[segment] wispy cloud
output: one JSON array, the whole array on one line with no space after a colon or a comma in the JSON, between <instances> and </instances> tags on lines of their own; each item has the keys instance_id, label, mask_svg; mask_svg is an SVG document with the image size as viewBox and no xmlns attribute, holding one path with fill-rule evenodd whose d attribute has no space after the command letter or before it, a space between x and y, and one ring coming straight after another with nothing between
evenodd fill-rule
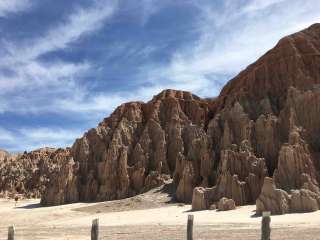
<instances>
[{"instance_id":1,"label":"wispy cloud","mask_svg":"<svg viewBox=\"0 0 320 240\"><path fill-rule=\"evenodd\" d=\"M0 17L5 17L9 14L11 13L15 13L25 11L31 8L32 4L30 0L1 0L0 3Z\"/></svg>"},{"instance_id":2,"label":"wispy cloud","mask_svg":"<svg viewBox=\"0 0 320 240\"><path fill-rule=\"evenodd\" d=\"M40 60L39 57L54 51L65 49L83 37L98 30L103 26L107 19L111 18L117 6L117 1L105 1L99 0L93 2L92 6L86 9L78 7L64 20L49 30L40 37L33 39L27 39L22 42L14 43L7 40L3 40L7 54L0 58L0 87L3 91L0 94L0 100L7 103L0 106L0 112L10 111L23 112L54 108L54 106L47 106L52 102L63 97L72 95L76 89L80 89L83 87L76 81L82 76L91 69L91 65L88 61L82 62L68 62L62 59L58 59L47 61ZM19 98L13 99L8 99L8 95L21 92L23 91L24 95L20 94ZM18 106L24 96L24 102L29 102L33 100L33 104L20 107ZM37 100L49 96L52 98L50 102L42 102ZM61 93L64 95L54 94L51 93ZM38 94L33 94L35 90Z\"/></svg>"},{"instance_id":3,"label":"wispy cloud","mask_svg":"<svg viewBox=\"0 0 320 240\"><path fill-rule=\"evenodd\" d=\"M72 141L77 137L81 136L83 133L79 132L79 130L66 129L56 128L23 128L19 130L19 132L22 136L26 136L32 142L40 141L43 142L51 142L68 141Z\"/></svg>"},{"instance_id":4,"label":"wispy cloud","mask_svg":"<svg viewBox=\"0 0 320 240\"><path fill-rule=\"evenodd\" d=\"M7 150L13 152L22 151L26 150L29 151L43 147L62 147L71 146L75 139L82 136L83 133L80 132L79 129L61 128L26 128L16 129L15 131L11 131L1 128L0 129L0 146L4 146Z\"/></svg>"},{"instance_id":5,"label":"wispy cloud","mask_svg":"<svg viewBox=\"0 0 320 240\"><path fill-rule=\"evenodd\" d=\"M252 0L244 4L234 1L224 1L220 8L210 1L206 1L206 4L201 4L197 1L192 2L199 11L199 16L190 28L198 34L198 39L188 45L173 52L169 62L160 64L151 62L145 66L141 66L141 71L138 77L148 82L149 87L139 87L129 92L117 92L93 95L86 89L76 84L72 88L73 94L66 98L53 99L50 111L57 111L76 112L80 114L95 113L100 116L113 110L120 103L131 100L147 100L165 88L171 88L191 91L203 97L218 95L221 88L225 82L276 44L281 37L302 29L317 21L320 21L320 6L316 0L312 0L307 3L299 1L290 1L290 12L287 8L288 0L270 0L266 1ZM39 49L51 49L55 46L64 47L68 45L69 40L62 41L58 40L58 44L53 44ZM87 69L87 65L71 66L70 69ZM146 6L152 5L154 1L146 1ZM80 36L84 33L78 33L71 36ZM78 19L78 17L71 17L68 19ZM65 39L74 39L74 37L68 37ZM93 12L99 11L95 7ZM133 51L128 49L127 54ZM92 16L87 12L85 15ZM30 52L41 52L34 50Z\"/></svg>"},{"instance_id":6,"label":"wispy cloud","mask_svg":"<svg viewBox=\"0 0 320 240\"><path fill-rule=\"evenodd\" d=\"M112 16L116 8L116 1L110 1L96 0L91 8L87 9L79 7L63 21L58 23L53 29L51 29L42 36L36 39L28 40L24 43L20 43L18 47L13 45L7 44L8 49L7 49L11 56L10 57L16 62L24 62L31 59L35 59L40 56L56 50L67 48L69 44L74 43L82 37L95 31L101 28L105 22L105 20ZM15 56L22 56L22 58L18 58ZM5 59L7 63L9 59Z\"/></svg>"},{"instance_id":7,"label":"wispy cloud","mask_svg":"<svg viewBox=\"0 0 320 240\"><path fill-rule=\"evenodd\" d=\"M278 40L286 35L307 27L313 23L320 21L320 3L316 0L306 1L272 0L264 1L254 0L241 5L234 1L225 1L222 7L218 8L211 2L204 4L195 1L195 4L200 11L200 16L193 26L199 34L199 39L188 46L175 52L172 56L170 63L162 66L151 66L149 70L143 69L150 77L150 81L165 88L175 86L192 91L202 96L210 96L217 95L222 87L221 84L251 63L269 49L275 45ZM290 12L288 9L288 4L290 4Z\"/></svg>"},{"instance_id":8,"label":"wispy cloud","mask_svg":"<svg viewBox=\"0 0 320 240\"><path fill-rule=\"evenodd\" d=\"M83 73L90 68L90 64L85 62L76 64L62 61L48 62L43 62L35 60L31 61L22 64L17 62L14 69L8 66L0 66L0 73L2 69L2 75L0 78L0 86L6 93L11 92L15 92L23 90L26 91L38 90L41 89L40 94L44 91L58 90L57 87L61 87L63 86L65 90L73 85L75 77ZM7 71L11 73L7 76L4 72Z\"/></svg>"},{"instance_id":9,"label":"wispy cloud","mask_svg":"<svg viewBox=\"0 0 320 240\"><path fill-rule=\"evenodd\" d=\"M39 37L32 39L27 39L17 42L2 39L6 54L1 56L0 61L0 87L2 90L0 94L0 113L10 112L22 114L40 114L46 112L54 112L58 114L67 110L61 99L65 99L66 104L76 103L75 96L83 96L87 94L87 89L81 85L77 80L91 70L92 65L89 61L79 62L74 62L61 59L48 60L44 61L40 57L51 52L59 50L66 50L76 42L82 38L99 30L112 15L117 8L116 1L105 1L99 0L92 3L90 8L85 9L80 7L76 8L71 14ZM70 146L76 137L82 136L82 130L66 126L63 128L53 126L43 127L27 126L25 127L18 127L13 130L0 128L0 146L12 151L30 150L46 146L59 147ZM69 109L76 108L79 106L73 105ZM0 1L0 13L2 8ZM102 102L98 98L96 102ZM85 111L86 107L80 107Z\"/></svg>"},{"instance_id":10,"label":"wispy cloud","mask_svg":"<svg viewBox=\"0 0 320 240\"><path fill-rule=\"evenodd\" d=\"M125 97L118 93L116 94L100 94L92 96L84 96L78 95L68 99L63 99L59 100L55 103L58 109L62 111L66 111L76 113L100 113L104 115L112 109L130 99L130 96Z\"/></svg>"},{"instance_id":11,"label":"wispy cloud","mask_svg":"<svg viewBox=\"0 0 320 240\"><path fill-rule=\"evenodd\" d=\"M10 142L14 141L14 134L6 129L5 129L1 127L0 128L0 143L3 142Z\"/></svg>"},{"instance_id":12,"label":"wispy cloud","mask_svg":"<svg viewBox=\"0 0 320 240\"><path fill-rule=\"evenodd\" d=\"M153 16L154 14L158 12L161 7L162 5L163 7L163 2L165 2L165 0L161 1L153 0L142 0L140 1L141 11L141 15L140 13L141 20L141 24L144 25L148 22L149 18Z\"/></svg>"},{"instance_id":13,"label":"wispy cloud","mask_svg":"<svg viewBox=\"0 0 320 240\"><path fill-rule=\"evenodd\" d=\"M254 0L250 2L249 3L249 4L245 6L242 10L243 13L246 13L260 11L268 8L272 6L280 3L286 0Z\"/></svg>"}]
</instances>

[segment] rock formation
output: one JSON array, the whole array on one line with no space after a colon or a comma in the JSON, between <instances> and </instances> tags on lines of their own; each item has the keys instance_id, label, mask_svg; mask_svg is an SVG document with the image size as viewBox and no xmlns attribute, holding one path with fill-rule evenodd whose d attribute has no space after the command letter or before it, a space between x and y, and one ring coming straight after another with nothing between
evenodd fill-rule
<instances>
[{"instance_id":1,"label":"rock formation","mask_svg":"<svg viewBox=\"0 0 320 240\"><path fill-rule=\"evenodd\" d=\"M86 201L98 201L120 199L135 195L162 184L168 178L173 177L177 187L177 198L181 201L191 202L194 187L202 184L208 187L211 170L213 170L213 156L210 151L208 138L204 129L208 113L208 106L207 102L187 92L167 90L156 96L148 103L135 102L122 105L116 109L114 113L103 121L96 129L92 129L85 134L83 138L76 140L71 149L71 154L78 167L70 169L69 173L57 172L57 176L52 176L53 183L56 179L64 179L73 175L72 182L76 189L65 188L66 181L62 184L49 183L43 199L42 204L52 204L72 202L77 200ZM78 192L78 197L67 198L51 199L46 192L60 193L65 196L70 195L69 191Z\"/></svg>"},{"instance_id":2,"label":"rock formation","mask_svg":"<svg viewBox=\"0 0 320 240\"><path fill-rule=\"evenodd\" d=\"M209 197L207 196L207 192L204 188L200 187L195 187L193 191L192 206L192 210L195 211L208 209L209 206L209 202L208 201Z\"/></svg>"},{"instance_id":3,"label":"rock formation","mask_svg":"<svg viewBox=\"0 0 320 240\"><path fill-rule=\"evenodd\" d=\"M226 84L217 98L211 99L202 99L188 92L171 90L165 90L146 103L132 102L121 105L95 128L90 130L81 138L76 140L70 150L50 155L52 159L61 158L60 164L46 175L49 179L46 189L42 196L42 204L51 205L82 201L101 201L125 198L141 193L161 184L168 178L172 178L176 186L176 200L191 203L194 210L208 209L215 204L219 209L219 201L225 198L233 200L236 205L243 205L256 202L258 214L266 210L279 214L292 212L319 210L320 129L320 24L315 24L306 29L281 39L276 46Z\"/></svg>"},{"instance_id":4,"label":"rock formation","mask_svg":"<svg viewBox=\"0 0 320 240\"><path fill-rule=\"evenodd\" d=\"M269 211L273 214L282 214L287 213L289 212L290 204L290 198L287 192L283 190L279 189L276 188L273 182L273 178L266 177L262 188L261 193L257 200L256 201L256 207L257 205L256 214L261 215L263 211Z\"/></svg>"},{"instance_id":5,"label":"rock formation","mask_svg":"<svg viewBox=\"0 0 320 240\"><path fill-rule=\"evenodd\" d=\"M236 207L235 203L233 199L229 199L224 197L220 199L217 205L217 209L220 211L226 211L235 209Z\"/></svg>"},{"instance_id":6,"label":"rock formation","mask_svg":"<svg viewBox=\"0 0 320 240\"><path fill-rule=\"evenodd\" d=\"M22 154L12 155L6 153L4 158L0 162L0 195L3 197L14 197L14 195L18 194L24 197L31 198L40 198L50 175L57 168L65 167L64 161L71 158L70 151L63 149L43 148L28 153L26 152Z\"/></svg>"},{"instance_id":7,"label":"rock formation","mask_svg":"<svg viewBox=\"0 0 320 240\"><path fill-rule=\"evenodd\" d=\"M266 209L276 213L317 209L319 190L319 175L320 163L319 158L320 142L318 137L320 133L319 115L320 85L320 24L315 24L304 30L281 39L278 44L228 83L216 99L202 99L187 92L170 90L165 90L146 103L134 102L124 104L119 107L96 128L90 130L72 146L71 151L74 163L65 163L64 171L59 171L51 177L42 204L59 204L77 201L95 201L119 199L138 194L162 183L164 178L173 178L177 187L176 200L184 202L191 202L194 210L208 209L213 203L219 206L219 200L225 197L234 201L236 205L243 205L257 201L257 214Z\"/></svg>"},{"instance_id":8,"label":"rock formation","mask_svg":"<svg viewBox=\"0 0 320 240\"><path fill-rule=\"evenodd\" d=\"M0 149L0 161L3 161L11 155L6 151L1 149Z\"/></svg>"}]
</instances>

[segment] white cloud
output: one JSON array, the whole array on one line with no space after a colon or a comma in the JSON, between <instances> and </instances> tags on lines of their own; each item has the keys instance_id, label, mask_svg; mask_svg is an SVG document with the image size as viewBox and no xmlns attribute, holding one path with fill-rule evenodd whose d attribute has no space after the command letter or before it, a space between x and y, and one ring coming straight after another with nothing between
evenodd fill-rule
<instances>
[{"instance_id":1,"label":"white cloud","mask_svg":"<svg viewBox=\"0 0 320 240\"><path fill-rule=\"evenodd\" d=\"M0 146L11 152L23 151L25 150L29 151L47 146L48 147L64 147L72 145L76 138L80 137L84 134L78 129L67 129L55 127L49 128L23 128L15 130L14 132L0 127Z\"/></svg>"},{"instance_id":2,"label":"white cloud","mask_svg":"<svg viewBox=\"0 0 320 240\"><path fill-rule=\"evenodd\" d=\"M0 58L0 67L9 69L14 73L12 79L4 78L0 79L2 87L6 85L12 86L12 90L17 90L18 87L23 88L28 85L38 86L42 86L46 84L52 85L52 81L59 81L62 77L64 82L68 80L66 77L70 76L70 81L73 81L72 76L76 73L83 70L88 67L88 63L83 63L77 64L59 61L47 63L44 63L36 58L56 50L64 49L84 36L100 29L103 25L106 19L110 18L116 9L116 1L94 1L93 7L87 9L79 8L72 13L65 21L61 22L55 27L51 29L42 36L35 39L27 40L23 43L16 45L10 42L4 42L4 46L8 54Z\"/></svg>"},{"instance_id":3,"label":"white cloud","mask_svg":"<svg viewBox=\"0 0 320 240\"><path fill-rule=\"evenodd\" d=\"M20 44L18 48L12 46L8 50L14 57L14 62L20 61L24 62L32 59L36 59L37 57L49 52L66 48L71 43L75 43L78 39L99 29L104 25L106 19L110 18L116 9L116 1L106 1L98 0L93 2L95 3L90 9L77 8L68 18L61 22L55 27L47 32L44 36L28 41L22 47ZM22 56L23 59L15 57L16 56Z\"/></svg>"},{"instance_id":4,"label":"white cloud","mask_svg":"<svg viewBox=\"0 0 320 240\"><path fill-rule=\"evenodd\" d=\"M263 10L272 6L273 5L280 3L286 0L253 0L247 5L243 8L243 12L246 13L258 11Z\"/></svg>"},{"instance_id":5,"label":"white cloud","mask_svg":"<svg viewBox=\"0 0 320 240\"><path fill-rule=\"evenodd\" d=\"M14 134L9 131L8 130L1 127L0 128L0 142L10 142L14 140Z\"/></svg>"},{"instance_id":6,"label":"white cloud","mask_svg":"<svg viewBox=\"0 0 320 240\"><path fill-rule=\"evenodd\" d=\"M6 54L0 57L0 87L2 91L0 94L0 102L6 102L0 106L0 112L12 111L15 112L29 112L58 110L51 104L62 97L68 98L73 95L75 91L85 91L87 90L76 81L92 68L91 63L87 62L73 63L57 59L53 61L47 62L39 59L39 57L50 52L67 48L72 44L87 35L99 30L117 9L117 1L95 0L92 4L90 8L78 8L74 11L65 19L49 30L41 36L34 39L28 39L22 42L15 43L7 41L3 41ZM7 96L18 95L15 99ZM42 101L49 97L51 101ZM5 75L3 72L11 73ZM21 105L22 102L26 103Z\"/></svg>"},{"instance_id":7,"label":"white cloud","mask_svg":"<svg viewBox=\"0 0 320 240\"><path fill-rule=\"evenodd\" d=\"M19 130L21 134L31 140L30 142L45 141L45 142L60 141L74 141L76 137L80 137L83 133L79 132L79 130L73 130L57 128L23 128Z\"/></svg>"},{"instance_id":8,"label":"white cloud","mask_svg":"<svg viewBox=\"0 0 320 240\"><path fill-rule=\"evenodd\" d=\"M30 9L32 5L30 1L31 0L0 0L0 16L2 17L6 17L8 14L13 13L24 11Z\"/></svg>"},{"instance_id":9,"label":"white cloud","mask_svg":"<svg viewBox=\"0 0 320 240\"><path fill-rule=\"evenodd\" d=\"M303 29L315 22L320 22L320 3L316 0L305 1L273 0L266 1L254 0L240 6L237 1L226 1L222 9L211 3L204 5L200 5L199 2L194 2L201 13L197 23L193 26L199 34L198 40L183 48L176 51L173 55L169 64L157 67L151 66L149 70L143 69L154 84L163 86L165 88L172 86L176 86L182 89L189 90L202 96L210 96L217 95L221 88L221 77L226 76L233 76L254 61L264 53L275 45L278 40L286 35ZM290 9L287 7L290 3Z\"/></svg>"},{"instance_id":10,"label":"white cloud","mask_svg":"<svg viewBox=\"0 0 320 240\"><path fill-rule=\"evenodd\" d=\"M50 111L58 111L72 112L85 115L91 113L95 113L96 118L111 112L115 107L124 102L134 100L147 100L165 88L170 88L191 91L201 96L205 97L218 95L223 83L256 59L269 49L274 46L281 37L302 29L319 20L320 5L314 0L304 4L299 0L290 2L290 12L286 7L288 3L284 0L271 0L267 1L253 0L244 5L240 5L234 1L226 1L223 9L218 9L212 4L200 5L196 2L200 15L198 20L190 29L200 34L198 40L174 52L171 59L167 64L159 65L151 63L141 68L140 78L149 83L150 87L140 87L128 92L118 92L95 95L90 94L88 90L75 85L70 96L66 98L54 99Z\"/></svg>"},{"instance_id":11,"label":"white cloud","mask_svg":"<svg viewBox=\"0 0 320 240\"><path fill-rule=\"evenodd\" d=\"M70 99L61 99L56 102L57 107L62 111L68 111L80 113L96 113L100 112L105 115L105 112L108 112L113 109L117 106L123 103L127 100L128 100L128 97L125 98L120 95L122 94L98 94L100 95L92 96L82 96L77 95Z\"/></svg>"},{"instance_id":12,"label":"white cloud","mask_svg":"<svg viewBox=\"0 0 320 240\"><path fill-rule=\"evenodd\" d=\"M12 71L13 76L0 76L0 85L2 89L7 92L14 91L16 92L22 89L25 91L29 90L40 89L44 91L54 87L59 87L63 86L65 89L74 83L74 77L78 76L82 73L86 72L90 67L90 63L81 63L77 64L59 61L44 63L40 61L30 61L23 64L17 63L14 65L16 69L7 68Z\"/></svg>"}]
</instances>

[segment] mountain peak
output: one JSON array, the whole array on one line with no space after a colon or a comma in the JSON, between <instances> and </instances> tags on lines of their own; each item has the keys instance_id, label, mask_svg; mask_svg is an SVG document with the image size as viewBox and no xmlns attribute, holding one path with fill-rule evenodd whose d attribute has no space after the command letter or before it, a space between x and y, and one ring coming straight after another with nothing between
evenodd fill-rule
<instances>
[{"instance_id":1,"label":"mountain peak","mask_svg":"<svg viewBox=\"0 0 320 240\"><path fill-rule=\"evenodd\" d=\"M167 98L172 98L188 100L199 100L201 99L197 96L189 92L185 91L170 89L165 89L158 94L153 97L153 100L159 100Z\"/></svg>"}]
</instances>

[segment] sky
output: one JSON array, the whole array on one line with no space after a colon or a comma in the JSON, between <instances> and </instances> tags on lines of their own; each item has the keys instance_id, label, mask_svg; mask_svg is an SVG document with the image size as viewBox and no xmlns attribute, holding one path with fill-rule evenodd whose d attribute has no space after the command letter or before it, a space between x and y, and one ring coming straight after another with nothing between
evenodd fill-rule
<instances>
[{"instance_id":1,"label":"sky","mask_svg":"<svg viewBox=\"0 0 320 240\"><path fill-rule=\"evenodd\" d=\"M0 0L0 148L13 152L28 151L45 146L58 147L71 146L75 139L82 136L84 132L96 125L122 103L135 100L147 101L164 89L175 89L191 91L201 97L216 97L225 83L277 43L280 38L320 21L320 0L137 0Z\"/></svg>"}]
</instances>

